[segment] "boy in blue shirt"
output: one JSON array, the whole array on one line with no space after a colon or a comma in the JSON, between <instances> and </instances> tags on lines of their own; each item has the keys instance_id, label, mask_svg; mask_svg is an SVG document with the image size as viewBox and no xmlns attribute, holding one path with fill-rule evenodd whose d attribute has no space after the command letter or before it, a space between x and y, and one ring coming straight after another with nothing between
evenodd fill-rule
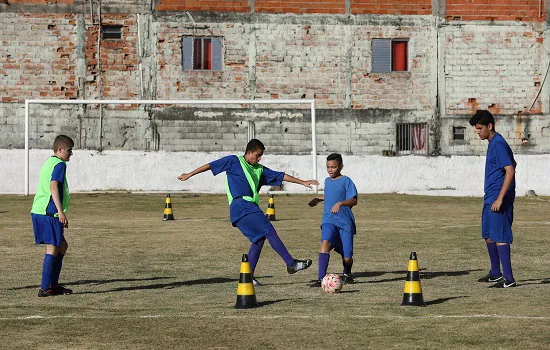
<instances>
[{"instance_id":1,"label":"boy in blue shirt","mask_svg":"<svg viewBox=\"0 0 550 350\"><path fill-rule=\"evenodd\" d=\"M68 248L67 242L64 236L64 228L68 228L68 220L66 214L70 201L69 190L66 175L66 162L70 160L74 143L70 136L60 135L55 138L53 145L54 154L45 162L41 169L38 186L31 211L31 216L36 244L45 244L46 250L43 265L41 286L38 292L38 297L45 297L71 293L73 291L59 284L59 279L63 258Z\"/></svg>"},{"instance_id":2,"label":"boy in blue shirt","mask_svg":"<svg viewBox=\"0 0 550 350\"><path fill-rule=\"evenodd\" d=\"M321 226L322 234L319 256L318 267L318 280L311 284L310 287L321 287L321 282L326 274L329 263L330 255L330 251L333 249L342 256L343 270L343 282L349 284L355 282L351 274L353 259L353 239L356 232L356 228L354 216L352 212L352 207L356 205L358 196L357 190L352 180L348 177L340 173L343 167L342 155L334 153L327 157L326 165L329 176L325 179L324 196L312 199L309 204L310 207L316 206L319 202L324 200L324 209Z\"/></svg>"},{"instance_id":3,"label":"boy in blue shirt","mask_svg":"<svg viewBox=\"0 0 550 350\"><path fill-rule=\"evenodd\" d=\"M488 111L479 109L469 121L474 128L480 139L489 141L486 158L484 188L484 202L482 212L482 237L486 243L491 265L489 274L479 279L478 282L496 282L489 288L507 288L517 286L512 271L510 252L510 245L513 240L512 228L513 216L513 206L515 198L515 173L516 163L511 149L503 137L495 131L495 123L493 115ZM500 268L502 264L502 275Z\"/></svg>"},{"instance_id":4,"label":"boy in blue shirt","mask_svg":"<svg viewBox=\"0 0 550 350\"><path fill-rule=\"evenodd\" d=\"M249 240L251 244L248 254L250 264L251 274L253 276L263 246L266 239L287 265L287 272L291 274L308 268L311 264L312 260L297 260L292 257L279 237L276 231L259 206L260 197L259 192L262 185L279 186L285 181L296 183L311 189L311 185L318 184L317 180L301 180L284 173L275 171L263 166L259 163L266 147L258 139L253 139L247 144L244 156L230 155L204 165L189 173L183 173L177 178L184 182L193 176L211 169L214 176L225 171L227 176L226 185L226 190L230 207L230 219L233 226L238 228ZM260 284L254 277L252 282L256 285Z\"/></svg>"}]
</instances>

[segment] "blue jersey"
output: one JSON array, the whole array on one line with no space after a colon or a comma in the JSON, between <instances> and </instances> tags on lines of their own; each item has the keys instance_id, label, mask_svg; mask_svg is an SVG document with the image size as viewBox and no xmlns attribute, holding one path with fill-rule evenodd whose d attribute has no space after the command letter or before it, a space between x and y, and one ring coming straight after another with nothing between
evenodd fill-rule
<instances>
[{"instance_id":1,"label":"blue jersey","mask_svg":"<svg viewBox=\"0 0 550 350\"><path fill-rule=\"evenodd\" d=\"M503 186L505 174L505 166L511 166L516 167L516 163L511 149L503 137L496 132L489 142L486 158L484 188L484 204L492 204L497 198ZM515 176L505 196L503 201L513 201L515 198Z\"/></svg>"},{"instance_id":2,"label":"blue jersey","mask_svg":"<svg viewBox=\"0 0 550 350\"><path fill-rule=\"evenodd\" d=\"M230 206L230 219L233 224L246 215L263 211L255 203L244 200L240 197L247 196L253 196L252 190L240 163L238 157L234 155L230 155L209 163L213 176L222 172L226 172L229 189L234 200ZM278 186L282 184L284 176L283 172L274 171L264 166L262 175L259 182L258 192L263 185Z\"/></svg>"},{"instance_id":3,"label":"blue jersey","mask_svg":"<svg viewBox=\"0 0 550 350\"><path fill-rule=\"evenodd\" d=\"M324 210L322 220L322 224L332 224L340 228L353 234L356 234L356 228L354 216L350 207L346 206L341 206L338 213L332 214L331 209L336 203L348 200L358 196L357 190L352 180L348 176L343 176L335 180L334 180L329 177L325 179L324 198Z\"/></svg>"},{"instance_id":4,"label":"blue jersey","mask_svg":"<svg viewBox=\"0 0 550 350\"><path fill-rule=\"evenodd\" d=\"M60 162L54 167L50 181L58 181L58 191L60 198L60 203L63 203L64 189L64 182L66 170L66 162ZM50 195L50 199L46 209L46 214L54 214L58 212L58 211L52 197Z\"/></svg>"}]
</instances>

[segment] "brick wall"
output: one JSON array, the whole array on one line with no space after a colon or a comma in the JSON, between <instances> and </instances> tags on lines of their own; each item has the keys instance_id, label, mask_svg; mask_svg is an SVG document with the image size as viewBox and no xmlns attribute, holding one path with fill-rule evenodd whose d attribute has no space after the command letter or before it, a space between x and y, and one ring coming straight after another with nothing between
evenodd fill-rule
<instances>
[{"instance_id":1,"label":"brick wall","mask_svg":"<svg viewBox=\"0 0 550 350\"><path fill-rule=\"evenodd\" d=\"M351 0L351 13L356 14L388 14L399 15L397 14L406 15L430 15L432 12L432 6L431 4L432 0L393 0L389 1L379 0Z\"/></svg>"},{"instance_id":2,"label":"brick wall","mask_svg":"<svg viewBox=\"0 0 550 350\"><path fill-rule=\"evenodd\" d=\"M446 17L448 21L460 20L465 21L477 20L486 21L546 21L546 16L545 1L537 0L446 0Z\"/></svg>"},{"instance_id":3,"label":"brick wall","mask_svg":"<svg viewBox=\"0 0 550 350\"><path fill-rule=\"evenodd\" d=\"M157 10L162 11L209 11L232 12L250 12L250 9L248 0L160 0L157 6Z\"/></svg>"},{"instance_id":4,"label":"brick wall","mask_svg":"<svg viewBox=\"0 0 550 350\"><path fill-rule=\"evenodd\" d=\"M344 14L346 11L345 4L345 0L312 0L308 1L304 0L288 0L284 1L276 0L255 0L255 12L280 13L323 13Z\"/></svg>"}]
</instances>

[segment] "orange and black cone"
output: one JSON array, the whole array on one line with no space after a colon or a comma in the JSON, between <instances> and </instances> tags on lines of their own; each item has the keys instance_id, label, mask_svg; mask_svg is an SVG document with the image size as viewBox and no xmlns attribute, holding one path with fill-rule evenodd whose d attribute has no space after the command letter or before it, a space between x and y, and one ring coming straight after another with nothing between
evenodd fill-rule
<instances>
[{"instance_id":1,"label":"orange and black cone","mask_svg":"<svg viewBox=\"0 0 550 350\"><path fill-rule=\"evenodd\" d=\"M259 306L256 300L255 292L250 267L250 265L247 254L243 254L240 270L240 275L238 287L237 292L237 299L236 303L235 308L239 309L243 309L254 308Z\"/></svg>"},{"instance_id":2,"label":"orange and black cone","mask_svg":"<svg viewBox=\"0 0 550 350\"><path fill-rule=\"evenodd\" d=\"M265 216L270 220L268 221L276 221L275 211L274 196L275 195L271 194L269 199L268 206Z\"/></svg>"},{"instance_id":3,"label":"orange and black cone","mask_svg":"<svg viewBox=\"0 0 550 350\"><path fill-rule=\"evenodd\" d=\"M166 198L165 205L163 221L174 220L174 218L172 209L171 200L170 194L168 194Z\"/></svg>"},{"instance_id":4,"label":"orange and black cone","mask_svg":"<svg viewBox=\"0 0 550 350\"><path fill-rule=\"evenodd\" d=\"M411 252L411 253L408 265L408 270L404 290L403 300L401 305L422 306L426 306L423 298L421 284L419 274L418 262L417 259L416 252Z\"/></svg>"}]
</instances>

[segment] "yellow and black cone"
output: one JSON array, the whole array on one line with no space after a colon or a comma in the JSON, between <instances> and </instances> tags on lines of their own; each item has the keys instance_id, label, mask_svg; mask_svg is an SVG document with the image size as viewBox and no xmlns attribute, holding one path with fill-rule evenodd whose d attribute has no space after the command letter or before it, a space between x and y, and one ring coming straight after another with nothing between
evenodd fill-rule
<instances>
[{"instance_id":1,"label":"yellow and black cone","mask_svg":"<svg viewBox=\"0 0 550 350\"><path fill-rule=\"evenodd\" d=\"M416 252L411 252L411 253L408 265L408 270L404 290L403 300L401 304L405 306L409 305L414 306L426 306L423 297L419 273L418 263L417 259Z\"/></svg>"},{"instance_id":2,"label":"yellow and black cone","mask_svg":"<svg viewBox=\"0 0 550 350\"><path fill-rule=\"evenodd\" d=\"M174 220L173 212L171 202L171 198L169 193L166 198L165 205L163 221Z\"/></svg>"},{"instance_id":3,"label":"yellow and black cone","mask_svg":"<svg viewBox=\"0 0 550 350\"><path fill-rule=\"evenodd\" d=\"M243 254L240 270L240 275L238 287L237 292L237 299L236 303L235 308L239 309L243 309L254 308L259 306L256 300L255 292L250 268L250 265L247 254Z\"/></svg>"},{"instance_id":4,"label":"yellow and black cone","mask_svg":"<svg viewBox=\"0 0 550 350\"><path fill-rule=\"evenodd\" d=\"M268 206L266 213L267 214L265 214L269 221L276 221L275 211L274 196L275 195L271 194L269 199Z\"/></svg>"}]
</instances>

